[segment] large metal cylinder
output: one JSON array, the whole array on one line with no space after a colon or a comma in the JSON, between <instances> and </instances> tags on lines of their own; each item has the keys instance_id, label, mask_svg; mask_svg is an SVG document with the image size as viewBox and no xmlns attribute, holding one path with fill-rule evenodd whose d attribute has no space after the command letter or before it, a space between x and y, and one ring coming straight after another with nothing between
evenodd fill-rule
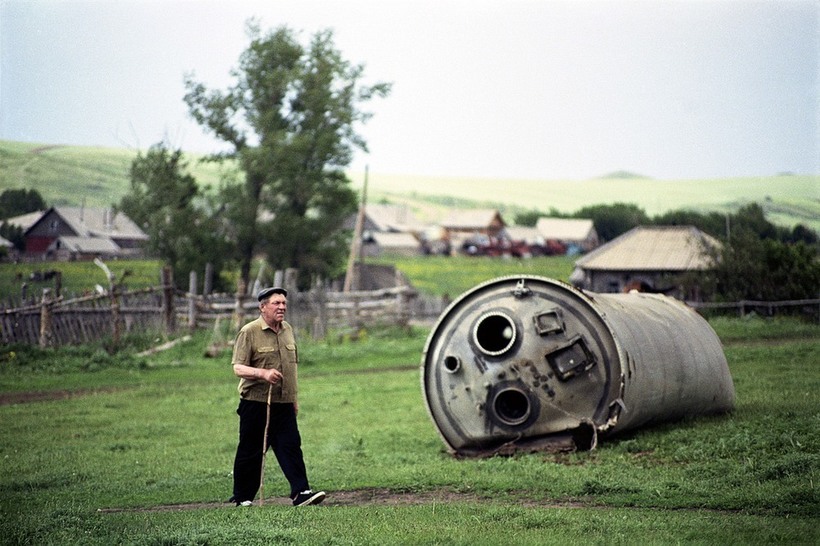
<instances>
[{"instance_id":1,"label":"large metal cylinder","mask_svg":"<svg viewBox=\"0 0 820 546\"><path fill-rule=\"evenodd\" d=\"M448 449L455 455L475 456L518 451L593 449L600 435L612 434L646 424L732 410L734 403L734 388L720 341L706 321L682 302L662 295L641 293L619 294L587 294L559 281L537 276L509 276L483 283L463 294L444 311L428 337L423 354L421 380L428 411Z\"/></svg>"}]
</instances>

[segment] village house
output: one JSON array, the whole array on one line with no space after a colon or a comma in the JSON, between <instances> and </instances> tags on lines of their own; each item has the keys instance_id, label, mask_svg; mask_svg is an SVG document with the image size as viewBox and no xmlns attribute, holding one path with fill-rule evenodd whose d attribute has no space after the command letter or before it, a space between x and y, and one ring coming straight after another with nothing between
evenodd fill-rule
<instances>
[{"instance_id":1,"label":"village house","mask_svg":"<svg viewBox=\"0 0 820 546\"><path fill-rule=\"evenodd\" d=\"M576 260L575 269L570 278L570 282L577 287L594 292L605 293L627 292L632 289L649 292L661 292L686 300L699 300L697 290L683 293L680 281L683 274L707 270L711 267L710 250L719 247L720 243L712 237L691 226L638 226Z\"/></svg>"},{"instance_id":2,"label":"village house","mask_svg":"<svg viewBox=\"0 0 820 546\"><path fill-rule=\"evenodd\" d=\"M407 205L381 204L367 204L365 208L362 229L362 256L377 256L387 253L410 256L421 254L420 233L425 229ZM350 230L355 229L357 215L353 215L346 220L343 227Z\"/></svg>"},{"instance_id":3,"label":"village house","mask_svg":"<svg viewBox=\"0 0 820 546\"><path fill-rule=\"evenodd\" d=\"M591 219L554 218L550 217L538 218L536 229L543 239L547 241L556 241L565 247L568 255L590 252L600 244L599 238Z\"/></svg>"},{"instance_id":4,"label":"village house","mask_svg":"<svg viewBox=\"0 0 820 546\"><path fill-rule=\"evenodd\" d=\"M79 207L61 207L50 207L24 231L26 257L39 257L44 259L71 260L92 259L96 257L116 258L139 257L148 237L126 214L114 212L111 208Z\"/></svg>"},{"instance_id":5,"label":"village house","mask_svg":"<svg viewBox=\"0 0 820 546\"><path fill-rule=\"evenodd\" d=\"M452 249L460 249L471 240L489 240L507 238L505 231L506 223L497 209L470 209L468 210L453 210L439 223Z\"/></svg>"}]
</instances>

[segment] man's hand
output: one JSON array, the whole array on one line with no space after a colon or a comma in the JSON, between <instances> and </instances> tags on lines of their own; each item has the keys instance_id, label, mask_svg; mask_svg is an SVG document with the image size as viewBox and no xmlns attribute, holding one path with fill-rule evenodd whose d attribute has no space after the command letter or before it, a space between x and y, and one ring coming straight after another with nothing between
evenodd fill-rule
<instances>
[{"instance_id":1,"label":"man's hand","mask_svg":"<svg viewBox=\"0 0 820 546\"><path fill-rule=\"evenodd\" d=\"M282 373L275 369L272 368L268 369L264 369L262 374L260 374L260 378L266 381L271 384L275 384L280 382L283 377Z\"/></svg>"}]
</instances>

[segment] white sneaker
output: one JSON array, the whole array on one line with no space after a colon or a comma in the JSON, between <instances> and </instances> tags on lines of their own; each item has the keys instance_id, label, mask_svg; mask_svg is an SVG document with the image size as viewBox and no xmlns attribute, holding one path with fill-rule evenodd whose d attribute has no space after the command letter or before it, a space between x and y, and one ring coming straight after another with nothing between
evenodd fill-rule
<instances>
[{"instance_id":1,"label":"white sneaker","mask_svg":"<svg viewBox=\"0 0 820 546\"><path fill-rule=\"evenodd\" d=\"M246 501L242 501L236 505L239 506L246 507L248 506L252 506L253 502L254 501L248 500L244 500Z\"/></svg>"}]
</instances>

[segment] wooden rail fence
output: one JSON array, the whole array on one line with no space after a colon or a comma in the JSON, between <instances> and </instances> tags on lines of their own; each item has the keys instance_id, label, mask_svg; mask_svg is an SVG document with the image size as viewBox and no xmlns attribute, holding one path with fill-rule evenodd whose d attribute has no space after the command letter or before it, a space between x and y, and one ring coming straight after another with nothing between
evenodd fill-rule
<instances>
[{"instance_id":1,"label":"wooden rail fence","mask_svg":"<svg viewBox=\"0 0 820 546\"><path fill-rule=\"evenodd\" d=\"M123 334L149 331L168 336L181 329L189 331L199 328L227 327L235 333L236 327L257 315L259 302L249 295L238 305L235 295L220 294L205 296L175 290L170 284L138 290L113 290L108 293L68 299L52 296L50 289L45 289L40 303L12 308L0 308L0 344L21 343L45 347L86 343L110 337L115 345ZM412 321L429 321L438 316L447 302L436 299L422 298L409 286L388 289L342 293L320 288L301 293L291 289L289 296L288 320L298 331L320 338L335 330L354 332L375 325L407 325Z\"/></svg>"},{"instance_id":2,"label":"wooden rail fence","mask_svg":"<svg viewBox=\"0 0 820 546\"><path fill-rule=\"evenodd\" d=\"M136 290L122 290L113 284L107 293L68 299L53 297L50 289L44 289L41 302L12 308L0 307L0 344L21 343L45 347L85 343L110 337L115 347L123 334L134 332L155 332L167 336L182 328L191 331L197 328L227 329L226 336L233 334L240 325L257 315L258 303L249 294L240 299L233 295L199 295L195 293L196 279L192 274L189 292L178 291L168 281L159 286ZM376 325L396 325L404 327L413 322L432 323L450 302L443 299L420 296L410 285L376 290L341 292L318 286L310 291L301 292L284 282L289 291L288 320L301 335L308 334L319 340L334 330L354 335L362 329ZM798 314L820 320L820 298L777 302L749 301L725 303L689 302L690 306L702 313L731 312L744 316L751 312L766 316L784 313Z\"/></svg>"}]
</instances>

